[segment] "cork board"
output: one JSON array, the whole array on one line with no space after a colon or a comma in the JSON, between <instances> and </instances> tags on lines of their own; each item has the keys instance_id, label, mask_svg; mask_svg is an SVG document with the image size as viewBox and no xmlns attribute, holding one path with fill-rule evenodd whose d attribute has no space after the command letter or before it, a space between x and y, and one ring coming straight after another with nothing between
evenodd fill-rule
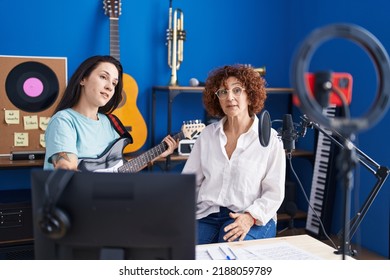
<instances>
[{"instance_id":1,"label":"cork board","mask_svg":"<svg viewBox=\"0 0 390 280\"><path fill-rule=\"evenodd\" d=\"M45 151L44 135L47 124L65 89L67 81L67 59L63 57L33 57L11 56L0 56L0 155L6 155L15 152L24 152Z\"/></svg>"}]
</instances>

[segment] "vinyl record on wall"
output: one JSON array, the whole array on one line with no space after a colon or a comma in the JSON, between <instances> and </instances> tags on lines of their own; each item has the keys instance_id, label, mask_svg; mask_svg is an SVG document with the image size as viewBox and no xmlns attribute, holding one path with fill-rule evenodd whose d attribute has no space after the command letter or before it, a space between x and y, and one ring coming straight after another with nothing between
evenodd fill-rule
<instances>
[{"instance_id":1,"label":"vinyl record on wall","mask_svg":"<svg viewBox=\"0 0 390 280\"><path fill-rule=\"evenodd\" d=\"M16 66L11 70L6 78L5 89L6 87L6 93L10 101L18 108L27 112L40 112L50 107L56 100L59 94L59 82L57 77L53 70L46 65L42 63L34 61L27 61Z\"/></svg>"},{"instance_id":2,"label":"vinyl record on wall","mask_svg":"<svg viewBox=\"0 0 390 280\"><path fill-rule=\"evenodd\" d=\"M66 87L67 77L67 57L10 56L0 55L0 154L6 155L16 152L31 154L45 151L44 135L47 124L55 109L59 103Z\"/></svg>"}]
</instances>

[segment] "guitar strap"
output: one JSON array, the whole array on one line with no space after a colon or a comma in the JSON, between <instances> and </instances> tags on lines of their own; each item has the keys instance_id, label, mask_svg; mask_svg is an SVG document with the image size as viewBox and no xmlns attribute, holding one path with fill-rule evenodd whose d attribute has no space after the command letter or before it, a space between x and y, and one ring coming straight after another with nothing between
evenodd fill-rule
<instances>
[{"instance_id":1,"label":"guitar strap","mask_svg":"<svg viewBox=\"0 0 390 280\"><path fill-rule=\"evenodd\" d=\"M107 116L109 119L111 123L120 136L122 138L126 138L130 139L130 143L133 143L133 139L129 132L127 130L119 119L118 117L113 114L107 114Z\"/></svg>"}]
</instances>

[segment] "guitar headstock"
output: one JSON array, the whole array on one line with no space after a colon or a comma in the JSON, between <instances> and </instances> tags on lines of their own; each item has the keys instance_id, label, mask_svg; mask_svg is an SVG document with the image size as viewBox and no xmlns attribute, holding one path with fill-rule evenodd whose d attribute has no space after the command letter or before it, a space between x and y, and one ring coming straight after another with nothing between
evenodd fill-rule
<instances>
[{"instance_id":1,"label":"guitar headstock","mask_svg":"<svg viewBox=\"0 0 390 280\"><path fill-rule=\"evenodd\" d=\"M196 121L188 121L183 124L181 129L184 135L184 138L191 139L196 138L205 127L205 124L202 123L198 120L194 120Z\"/></svg>"},{"instance_id":2,"label":"guitar headstock","mask_svg":"<svg viewBox=\"0 0 390 280\"><path fill-rule=\"evenodd\" d=\"M111 18L119 18L119 17L121 14L121 0L103 0L103 8L105 12L105 14Z\"/></svg>"}]
</instances>

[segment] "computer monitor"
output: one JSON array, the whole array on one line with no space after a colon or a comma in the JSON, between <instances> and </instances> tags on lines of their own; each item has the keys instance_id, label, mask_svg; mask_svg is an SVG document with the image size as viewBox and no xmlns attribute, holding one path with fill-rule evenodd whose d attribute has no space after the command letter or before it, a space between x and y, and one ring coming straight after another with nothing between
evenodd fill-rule
<instances>
[{"instance_id":1,"label":"computer monitor","mask_svg":"<svg viewBox=\"0 0 390 280\"><path fill-rule=\"evenodd\" d=\"M141 260L152 259L195 259L196 224L195 219L195 176L176 173L100 173L84 172L31 170L31 177L35 259L137 259ZM61 229L62 237L50 234L52 223L49 227L42 217L53 217L52 212L57 214L57 210L69 220L69 224L65 231ZM59 188L60 182L64 183L61 177L68 174L68 180L63 189Z\"/></svg>"}]
</instances>

